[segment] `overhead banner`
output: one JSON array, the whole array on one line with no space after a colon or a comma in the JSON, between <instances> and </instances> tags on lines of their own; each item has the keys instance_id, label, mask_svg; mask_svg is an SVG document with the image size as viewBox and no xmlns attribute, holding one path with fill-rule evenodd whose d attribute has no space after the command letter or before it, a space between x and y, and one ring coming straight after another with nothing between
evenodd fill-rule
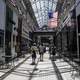
<instances>
[{"instance_id":1,"label":"overhead banner","mask_svg":"<svg viewBox=\"0 0 80 80\"><path fill-rule=\"evenodd\" d=\"M49 28L56 28L58 24L58 12L53 12L55 13L51 12L53 13L48 13L49 18L48 23Z\"/></svg>"}]
</instances>

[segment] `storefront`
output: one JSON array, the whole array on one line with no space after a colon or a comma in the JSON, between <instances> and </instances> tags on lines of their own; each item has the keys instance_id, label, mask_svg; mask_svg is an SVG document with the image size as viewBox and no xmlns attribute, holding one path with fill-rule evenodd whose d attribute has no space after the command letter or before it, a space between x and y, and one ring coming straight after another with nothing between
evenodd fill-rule
<instances>
[{"instance_id":1,"label":"storefront","mask_svg":"<svg viewBox=\"0 0 80 80\"><path fill-rule=\"evenodd\" d=\"M78 58L77 49L77 38L76 25L76 9L74 8L72 8L69 13L65 18L61 27L61 30L58 32L57 37L58 51L62 53L61 54L68 58L72 60L74 59L74 61Z\"/></svg>"},{"instance_id":2,"label":"storefront","mask_svg":"<svg viewBox=\"0 0 80 80\"><path fill-rule=\"evenodd\" d=\"M18 25L18 16L15 11L15 10L10 7L7 3L7 2L4 1L6 0L0 0L0 60L3 61L7 60L7 58L4 58L8 55L9 56L15 57L15 56L17 53L15 51L16 42L17 30L14 29L17 29Z\"/></svg>"}]
</instances>

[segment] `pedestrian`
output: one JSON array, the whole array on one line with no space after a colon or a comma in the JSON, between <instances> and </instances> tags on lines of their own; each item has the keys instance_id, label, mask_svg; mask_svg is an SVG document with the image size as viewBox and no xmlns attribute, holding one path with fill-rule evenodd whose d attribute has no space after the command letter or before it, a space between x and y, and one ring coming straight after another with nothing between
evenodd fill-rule
<instances>
[{"instance_id":1,"label":"pedestrian","mask_svg":"<svg viewBox=\"0 0 80 80\"><path fill-rule=\"evenodd\" d=\"M53 59L51 60L55 60L56 51L56 47L54 46L53 45L52 51Z\"/></svg>"},{"instance_id":2,"label":"pedestrian","mask_svg":"<svg viewBox=\"0 0 80 80\"><path fill-rule=\"evenodd\" d=\"M46 51L46 47L44 45L43 50L44 54Z\"/></svg>"},{"instance_id":3,"label":"pedestrian","mask_svg":"<svg viewBox=\"0 0 80 80\"><path fill-rule=\"evenodd\" d=\"M32 56L32 63L30 64L35 65L36 59L36 50L37 48L35 43L34 43L31 48Z\"/></svg>"},{"instance_id":4,"label":"pedestrian","mask_svg":"<svg viewBox=\"0 0 80 80\"><path fill-rule=\"evenodd\" d=\"M50 44L49 51L49 59L51 59L52 52L52 48Z\"/></svg>"},{"instance_id":5,"label":"pedestrian","mask_svg":"<svg viewBox=\"0 0 80 80\"><path fill-rule=\"evenodd\" d=\"M44 48L42 44L39 46L39 51L40 57L40 61L44 61L43 60Z\"/></svg>"}]
</instances>

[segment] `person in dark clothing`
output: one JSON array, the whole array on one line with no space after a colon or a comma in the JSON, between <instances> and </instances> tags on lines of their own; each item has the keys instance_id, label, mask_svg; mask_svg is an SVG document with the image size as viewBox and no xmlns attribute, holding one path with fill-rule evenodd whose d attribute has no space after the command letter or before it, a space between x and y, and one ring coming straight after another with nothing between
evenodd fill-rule
<instances>
[{"instance_id":1,"label":"person in dark clothing","mask_svg":"<svg viewBox=\"0 0 80 80\"><path fill-rule=\"evenodd\" d=\"M52 50L53 59L51 60L55 60L56 50L55 45L52 49Z\"/></svg>"},{"instance_id":2,"label":"person in dark clothing","mask_svg":"<svg viewBox=\"0 0 80 80\"><path fill-rule=\"evenodd\" d=\"M32 63L30 64L35 65L36 56L36 52L37 48L35 44L33 44L32 48L31 46L32 58Z\"/></svg>"},{"instance_id":3,"label":"person in dark clothing","mask_svg":"<svg viewBox=\"0 0 80 80\"><path fill-rule=\"evenodd\" d=\"M50 45L49 50L49 59L51 59L52 51L52 47Z\"/></svg>"},{"instance_id":4,"label":"person in dark clothing","mask_svg":"<svg viewBox=\"0 0 80 80\"><path fill-rule=\"evenodd\" d=\"M44 49L43 45L40 45L39 48L40 60L41 61L43 61Z\"/></svg>"},{"instance_id":5,"label":"person in dark clothing","mask_svg":"<svg viewBox=\"0 0 80 80\"><path fill-rule=\"evenodd\" d=\"M32 64L35 64L36 54L35 50L33 50L32 53Z\"/></svg>"}]
</instances>

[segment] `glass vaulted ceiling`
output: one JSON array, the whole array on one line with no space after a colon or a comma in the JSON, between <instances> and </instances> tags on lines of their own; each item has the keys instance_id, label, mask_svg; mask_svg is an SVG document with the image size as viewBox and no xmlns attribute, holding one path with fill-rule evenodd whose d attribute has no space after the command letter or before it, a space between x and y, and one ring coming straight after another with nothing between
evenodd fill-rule
<instances>
[{"instance_id":1,"label":"glass vaulted ceiling","mask_svg":"<svg viewBox=\"0 0 80 80\"><path fill-rule=\"evenodd\" d=\"M54 12L56 8L57 2L59 0L30 0L31 4L35 14L38 24L40 28L43 26L48 24L49 17L48 16L49 11L50 12Z\"/></svg>"}]
</instances>

